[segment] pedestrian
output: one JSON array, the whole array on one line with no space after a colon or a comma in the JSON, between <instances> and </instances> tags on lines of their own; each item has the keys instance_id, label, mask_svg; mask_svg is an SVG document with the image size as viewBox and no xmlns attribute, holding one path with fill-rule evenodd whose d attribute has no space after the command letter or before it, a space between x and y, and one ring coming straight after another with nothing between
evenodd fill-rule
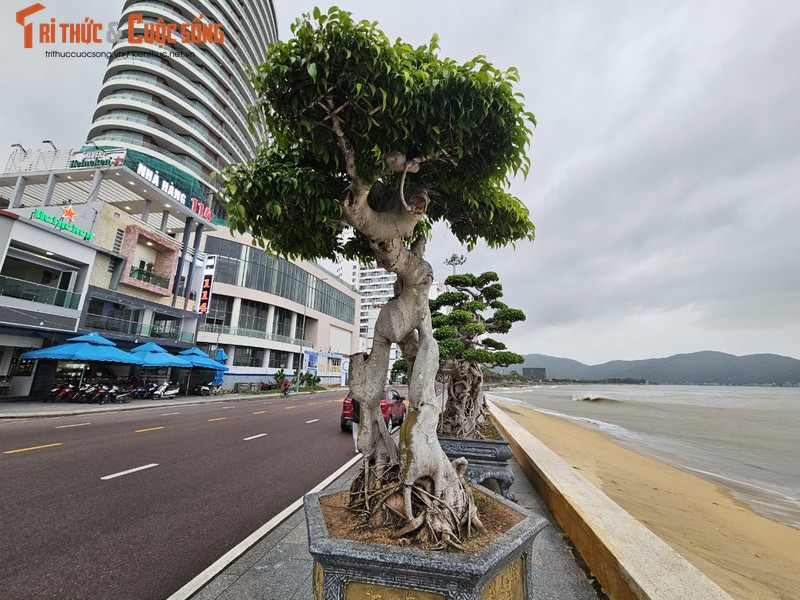
<instances>
[{"instance_id":1,"label":"pedestrian","mask_svg":"<svg viewBox=\"0 0 800 600\"><path fill-rule=\"evenodd\" d=\"M354 398L352 398L352 429L353 439L355 447L355 452L358 453L359 452L358 445L358 432L360 420L360 402Z\"/></svg>"},{"instance_id":2,"label":"pedestrian","mask_svg":"<svg viewBox=\"0 0 800 600\"><path fill-rule=\"evenodd\" d=\"M283 390L282 395L284 396L288 396L288 392L290 388L291 384L290 380L288 378L284 378L284 379L281 384L282 390Z\"/></svg>"}]
</instances>

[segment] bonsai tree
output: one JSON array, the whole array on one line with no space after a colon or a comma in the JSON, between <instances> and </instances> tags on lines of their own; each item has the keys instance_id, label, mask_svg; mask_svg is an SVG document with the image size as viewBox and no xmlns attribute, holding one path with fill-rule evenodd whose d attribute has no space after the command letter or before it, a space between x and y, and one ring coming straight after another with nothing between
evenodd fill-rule
<instances>
[{"instance_id":1,"label":"bonsai tree","mask_svg":"<svg viewBox=\"0 0 800 600\"><path fill-rule=\"evenodd\" d=\"M481 365L492 367L524 363L521 355L506 350L506 345L487 335L507 333L514 322L526 320L522 310L510 308L501 301L503 292L496 273L486 272L477 276L470 274L451 275L444 282L452 289L429 301L432 314L433 335L439 341L440 371L447 376L445 388L446 400L437 433L443 436L474 438L483 438L477 426L485 420L485 397L483 391L483 373Z\"/></svg>"},{"instance_id":2,"label":"bonsai tree","mask_svg":"<svg viewBox=\"0 0 800 600\"><path fill-rule=\"evenodd\" d=\"M392 44L374 23L353 21L351 14L332 7L325 15L317 9L293 23L291 39L273 44L250 78L258 98L249 117L267 133L253 160L226 168L219 181L233 231L250 232L256 243L275 253L289 257L370 260L396 274L395 295L379 312L371 352L351 357L351 391L362 404L358 446L364 457L363 468L351 485L351 505L374 523L388 520L402 526L397 534L434 548L459 543L473 526L480 526L471 496L460 478L466 463L451 464L435 440L439 410L433 382L440 362L427 299L433 270L423 256L431 224L442 219L469 249L481 238L492 248L535 236L526 205L505 190L513 174L528 172L527 148L535 121L514 89L517 70L500 71L480 56L464 64L439 57L436 37L427 45L415 48L398 40ZM379 406L392 343L397 343L409 365L409 411L396 444L384 425ZM345 243L339 233L349 225L357 234Z\"/></svg>"}]
</instances>

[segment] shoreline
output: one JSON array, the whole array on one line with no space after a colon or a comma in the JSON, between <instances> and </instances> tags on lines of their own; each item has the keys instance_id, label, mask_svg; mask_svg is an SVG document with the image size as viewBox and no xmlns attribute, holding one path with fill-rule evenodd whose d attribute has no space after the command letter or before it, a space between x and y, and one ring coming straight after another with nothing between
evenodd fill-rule
<instances>
[{"instance_id":1,"label":"shoreline","mask_svg":"<svg viewBox=\"0 0 800 600\"><path fill-rule=\"evenodd\" d=\"M494 399L495 404L634 517L735 598L740 599L786 600L795 596L797 590L796 573L800 571L800 558L795 551L800 545L800 530L771 520L755 512L723 486L623 447L601 432L528 408Z\"/></svg>"}]
</instances>

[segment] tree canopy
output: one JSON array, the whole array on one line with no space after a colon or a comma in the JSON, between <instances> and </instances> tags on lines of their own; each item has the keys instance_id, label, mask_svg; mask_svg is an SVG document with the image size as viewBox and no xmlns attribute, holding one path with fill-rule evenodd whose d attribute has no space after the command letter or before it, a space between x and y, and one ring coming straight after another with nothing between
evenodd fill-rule
<instances>
[{"instance_id":1,"label":"tree canopy","mask_svg":"<svg viewBox=\"0 0 800 600\"><path fill-rule=\"evenodd\" d=\"M453 360L463 360L488 366L505 366L523 363L523 356L506 350L506 345L487 335L508 333L513 323L526 320L523 311L509 307L499 300L504 295L496 272L485 272L477 276L469 273L449 276L444 283L454 290L442 293L430 302L434 338L439 342L440 359L444 361Z\"/></svg>"},{"instance_id":2,"label":"tree canopy","mask_svg":"<svg viewBox=\"0 0 800 600\"><path fill-rule=\"evenodd\" d=\"M333 7L324 14L317 9L292 24L293 38L270 45L263 63L249 74L258 99L250 114L251 125L262 124L266 135L251 162L229 166L219 177L233 231L250 232L256 241L277 254L303 258L372 258L372 252L361 234L346 244L336 235L347 222L343 217L342 198L348 188L363 186L377 193L384 189L426 189L430 197L423 219L416 224L410 239L426 233L433 222L445 220L456 237L470 249L481 238L492 248L535 237L525 204L505 190L513 176L528 173L530 162L526 154L536 117L524 109L522 96L513 89L518 77L517 69L498 70L481 55L463 64L440 57L436 35L428 45L414 47L399 40L391 43L374 22L353 20L351 14ZM370 194L370 207L385 210L379 193Z\"/></svg>"}]
</instances>

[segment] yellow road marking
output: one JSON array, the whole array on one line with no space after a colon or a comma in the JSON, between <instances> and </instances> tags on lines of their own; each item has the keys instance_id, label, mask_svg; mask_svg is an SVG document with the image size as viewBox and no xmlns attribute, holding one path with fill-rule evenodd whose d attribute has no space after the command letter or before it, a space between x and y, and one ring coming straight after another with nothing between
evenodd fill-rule
<instances>
[{"instance_id":1,"label":"yellow road marking","mask_svg":"<svg viewBox=\"0 0 800 600\"><path fill-rule=\"evenodd\" d=\"M29 451L34 450L55 447L63 445L62 443L55 443L19 449L14 450L4 451L4 454L10 454Z\"/></svg>"},{"instance_id":2,"label":"yellow road marking","mask_svg":"<svg viewBox=\"0 0 800 600\"><path fill-rule=\"evenodd\" d=\"M267 412L269 412L265 410L261 410L263 411L258 411L251 413L254 414L263 414Z\"/></svg>"},{"instance_id":3,"label":"yellow road marking","mask_svg":"<svg viewBox=\"0 0 800 600\"><path fill-rule=\"evenodd\" d=\"M137 433L146 432L159 430L164 429L163 425L158 427L154 427L137 430L134 431Z\"/></svg>"},{"instance_id":4,"label":"yellow road marking","mask_svg":"<svg viewBox=\"0 0 800 600\"><path fill-rule=\"evenodd\" d=\"M207 420L208 422L225 420L228 418L224 417L220 417L218 418L212 418Z\"/></svg>"}]
</instances>

